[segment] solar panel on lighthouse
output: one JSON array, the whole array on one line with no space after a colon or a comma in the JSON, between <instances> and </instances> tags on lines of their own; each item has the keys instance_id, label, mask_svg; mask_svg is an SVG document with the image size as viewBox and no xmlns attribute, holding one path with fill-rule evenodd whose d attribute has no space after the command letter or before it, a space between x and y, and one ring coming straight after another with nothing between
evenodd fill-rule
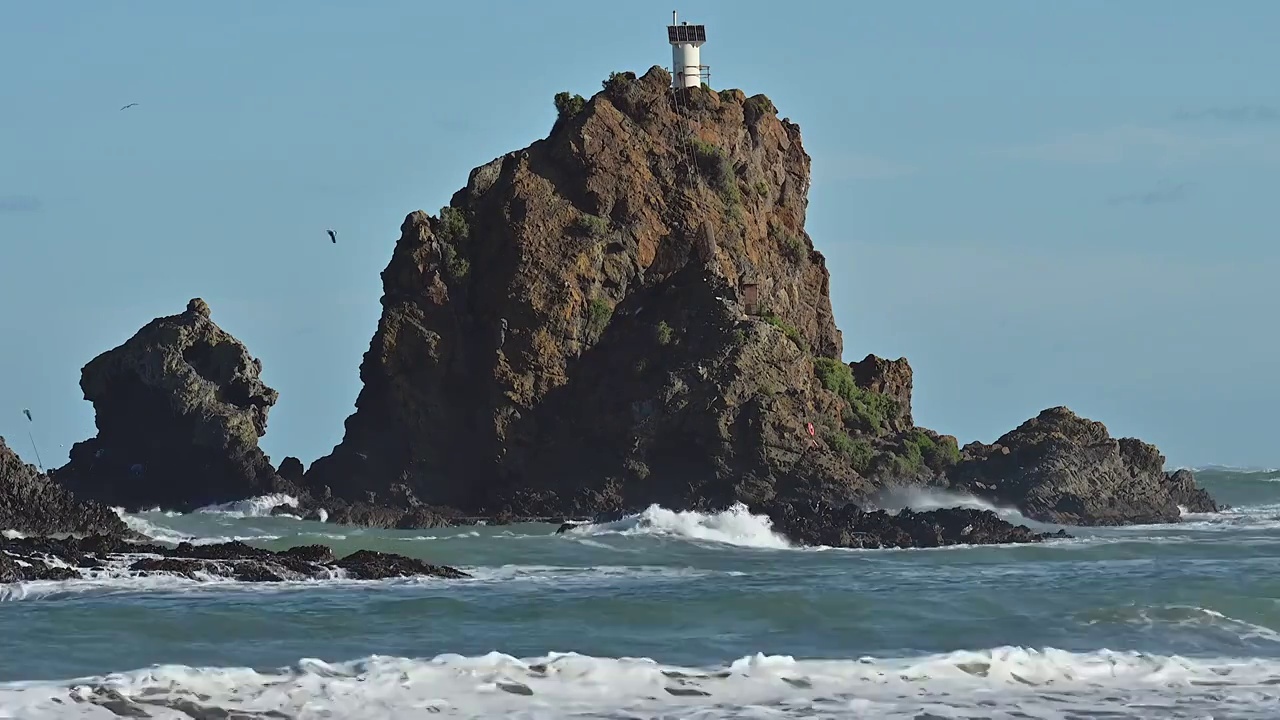
<instances>
[{"instance_id":1,"label":"solar panel on lighthouse","mask_svg":"<svg viewBox=\"0 0 1280 720\"><path fill-rule=\"evenodd\" d=\"M706 36L705 25L685 25L672 25L668 26L669 43L677 43L706 42Z\"/></svg>"}]
</instances>

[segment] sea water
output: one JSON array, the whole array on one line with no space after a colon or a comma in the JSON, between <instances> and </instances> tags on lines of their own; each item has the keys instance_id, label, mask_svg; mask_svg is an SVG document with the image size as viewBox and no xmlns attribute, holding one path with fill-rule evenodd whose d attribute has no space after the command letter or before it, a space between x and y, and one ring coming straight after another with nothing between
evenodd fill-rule
<instances>
[{"instance_id":1,"label":"sea water","mask_svg":"<svg viewBox=\"0 0 1280 720\"><path fill-rule=\"evenodd\" d=\"M321 581L266 585L169 577L133 578L123 567L102 570L83 580L0 586L0 718L528 718L967 718L1069 720L1088 718L1278 718L1280 710L1280 472L1212 470L1198 476L1228 512L1186 516L1181 524L1070 530L1077 538L1038 545L880 551L796 548L742 508L711 516L652 507L639 515L558 535L550 524L407 531L357 529L269 515L287 496L259 498L184 515L149 513L125 516L129 524L161 541L217 542L236 538L270 549L324 542L341 555L362 548L405 554L463 568L474 577L464 580ZM916 508L982 504L961 496L919 494L899 500Z\"/></svg>"}]
</instances>

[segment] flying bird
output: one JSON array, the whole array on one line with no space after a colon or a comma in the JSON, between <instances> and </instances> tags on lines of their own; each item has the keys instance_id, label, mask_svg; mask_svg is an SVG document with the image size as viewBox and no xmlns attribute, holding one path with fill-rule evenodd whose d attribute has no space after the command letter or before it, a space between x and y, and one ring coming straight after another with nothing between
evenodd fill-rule
<instances>
[{"instance_id":1,"label":"flying bird","mask_svg":"<svg viewBox=\"0 0 1280 720\"><path fill-rule=\"evenodd\" d=\"M121 111L138 105L138 103L134 102L136 103L131 103L124 106L120 108Z\"/></svg>"},{"instance_id":2,"label":"flying bird","mask_svg":"<svg viewBox=\"0 0 1280 720\"><path fill-rule=\"evenodd\" d=\"M330 228L327 232L331 239L332 243L336 244L336 232Z\"/></svg>"}]
</instances>

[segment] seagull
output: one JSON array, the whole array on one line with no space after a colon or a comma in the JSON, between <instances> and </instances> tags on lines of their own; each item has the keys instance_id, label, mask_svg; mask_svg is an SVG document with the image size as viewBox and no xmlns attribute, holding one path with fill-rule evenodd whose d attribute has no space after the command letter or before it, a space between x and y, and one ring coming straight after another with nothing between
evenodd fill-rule
<instances>
[{"instance_id":1,"label":"seagull","mask_svg":"<svg viewBox=\"0 0 1280 720\"><path fill-rule=\"evenodd\" d=\"M336 244L336 232L330 228L327 232L331 239L332 243Z\"/></svg>"},{"instance_id":2,"label":"seagull","mask_svg":"<svg viewBox=\"0 0 1280 720\"><path fill-rule=\"evenodd\" d=\"M124 106L119 109L122 111L131 107L136 106L139 104L135 102L136 103L131 103Z\"/></svg>"}]
</instances>

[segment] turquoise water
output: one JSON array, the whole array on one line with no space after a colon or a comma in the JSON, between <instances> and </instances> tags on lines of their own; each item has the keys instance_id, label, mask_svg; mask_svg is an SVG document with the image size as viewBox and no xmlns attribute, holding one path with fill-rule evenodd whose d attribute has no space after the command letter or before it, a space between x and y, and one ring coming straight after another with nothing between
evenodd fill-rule
<instances>
[{"instance_id":1,"label":"turquoise water","mask_svg":"<svg viewBox=\"0 0 1280 720\"><path fill-rule=\"evenodd\" d=\"M120 571L81 581L0 586L0 718L118 717L122 711L83 701L110 689L150 717L405 718L412 717L627 718L1276 718L1280 706L1280 473L1212 472L1199 477L1231 512L1186 517L1182 524L1072 531L1078 538L1039 545L874 552L792 548L745 512L700 517L652 508L642 516L557 536L551 524L402 532L363 530L261 515L274 503L268 499L186 516L149 513L127 519L158 538L243 539L271 548L323 541L341 554L360 548L398 552L460 567L474 574L471 580L332 581L271 587L165 578L128 578ZM914 507L956 504L956 497L916 497Z\"/></svg>"}]
</instances>

